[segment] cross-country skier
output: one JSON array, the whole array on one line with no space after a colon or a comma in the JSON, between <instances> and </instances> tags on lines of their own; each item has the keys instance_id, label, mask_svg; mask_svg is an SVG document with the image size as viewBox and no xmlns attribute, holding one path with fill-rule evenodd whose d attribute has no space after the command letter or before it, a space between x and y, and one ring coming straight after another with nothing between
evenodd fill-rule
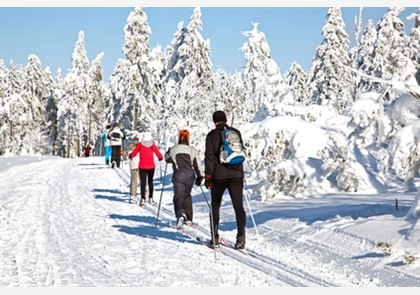
<instances>
[{"instance_id":1,"label":"cross-country skier","mask_svg":"<svg viewBox=\"0 0 420 295\"><path fill-rule=\"evenodd\" d=\"M168 150L165 155L165 161L172 164L173 168L173 173L172 180L174 191L174 195L173 199L175 216L177 220L176 228L182 228L183 224L192 224L193 216L193 210L191 192L195 179L195 184L199 186L203 179L203 173L199 153L197 149L189 145L190 135L188 130L179 130L178 143Z\"/></svg>"}]
</instances>

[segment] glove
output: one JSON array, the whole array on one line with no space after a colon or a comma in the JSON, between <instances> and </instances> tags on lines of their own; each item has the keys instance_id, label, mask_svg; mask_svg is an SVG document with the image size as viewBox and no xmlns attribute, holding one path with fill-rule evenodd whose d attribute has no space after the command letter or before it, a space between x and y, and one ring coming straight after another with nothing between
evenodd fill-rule
<instances>
[{"instance_id":1,"label":"glove","mask_svg":"<svg viewBox=\"0 0 420 295\"><path fill-rule=\"evenodd\" d=\"M161 161L164 159L162 158L157 159L160 161Z\"/></svg>"},{"instance_id":2,"label":"glove","mask_svg":"<svg viewBox=\"0 0 420 295\"><path fill-rule=\"evenodd\" d=\"M201 176L197 177L197 178L195 182L196 185L199 186L201 185L203 178L204 177Z\"/></svg>"},{"instance_id":3,"label":"glove","mask_svg":"<svg viewBox=\"0 0 420 295\"><path fill-rule=\"evenodd\" d=\"M204 183L206 188L208 189L212 189L211 175L205 175L205 183Z\"/></svg>"}]
</instances>

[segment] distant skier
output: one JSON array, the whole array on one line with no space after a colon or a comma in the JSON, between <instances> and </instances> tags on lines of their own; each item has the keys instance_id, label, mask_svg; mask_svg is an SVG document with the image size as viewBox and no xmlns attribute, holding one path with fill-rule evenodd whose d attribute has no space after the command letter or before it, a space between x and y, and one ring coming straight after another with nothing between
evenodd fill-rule
<instances>
[{"instance_id":1,"label":"distant skier","mask_svg":"<svg viewBox=\"0 0 420 295\"><path fill-rule=\"evenodd\" d=\"M111 126L109 123L107 126L106 124L106 129L102 136L103 144L104 144L105 158L105 164L108 165L109 165L109 161L111 157L112 153L112 148L110 142L110 141L107 137L109 132L111 128Z\"/></svg>"},{"instance_id":2,"label":"distant skier","mask_svg":"<svg viewBox=\"0 0 420 295\"><path fill-rule=\"evenodd\" d=\"M110 143L112 148L112 152L111 159L112 167L113 169L115 165L120 168L121 158L121 151L122 143L126 136L122 129L120 128L118 123L114 123L111 130L108 133L108 134L107 138L110 139Z\"/></svg>"},{"instance_id":3,"label":"distant skier","mask_svg":"<svg viewBox=\"0 0 420 295\"><path fill-rule=\"evenodd\" d=\"M132 199L136 200L138 183L139 181L139 168L140 154L137 154L134 158L129 158L129 162L131 178L130 191L130 195ZM135 148L138 144L139 143L139 139L136 134L132 139L130 144L127 150L127 153L130 154Z\"/></svg>"},{"instance_id":4,"label":"distant skier","mask_svg":"<svg viewBox=\"0 0 420 295\"><path fill-rule=\"evenodd\" d=\"M201 166L201 162L198 151L196 148L189 146L190 135L188 130L179 130L178 143L169 149L165 154L165 161L172 164L173 168L173 173L172 180L174 191L173 204L174 202L174 210L177 221L176 228L182 228L183 224L191 224L193 220L193 210L191 192L195 180L195 184L199 186L203 179L203 172Z\"/></svg>"},{"instance_id":5,"label":"distant skier","mask_svg":"<svg viewBox=\"0 0 420 295\"><path fill-rule=\"evenodd\" d=\"M91 148L88 144L84 149L85 157L89 157L91 152Z\"/></svg>"},{"instance_id":6,"label":"distant skier","mask_svg":"<svg viewBox=\"0 0 420 295\"><path fill-rule=\"evenodd\" d=\"M154 189L153 182L154 174L156 165L155 164L154 155L156 155L159 161L162 161L163 157L155 144L151 135L149 132L145 132L142 137L141 141L129 155L129 158L134 158L138 154L140 154L139 168L140 178L141 198L140 202L140 206L144 205L146 201L146 182L148 185L149 199L149 203L153 203L153 193Z\"/></svg>"}]
</instances>

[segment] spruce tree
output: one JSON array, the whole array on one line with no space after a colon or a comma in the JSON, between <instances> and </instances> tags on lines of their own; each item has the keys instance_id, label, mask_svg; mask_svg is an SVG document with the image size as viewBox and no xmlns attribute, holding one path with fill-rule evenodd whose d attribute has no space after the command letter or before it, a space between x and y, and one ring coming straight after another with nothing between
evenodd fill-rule
<instances>
[{"instance_id":1,"label":"spruce tree","mask_svg":"<svg viewBox=\"0 0 420 295\"><path fill-rule=\"evenodd\" d=\"M63 85L64 89L64 95L59 102L58 106L59 108L58 114L59 118L59 132L58 141L60 148L59 155L67 157L82 156L82 147L87 144L89 115L88 106L90 102L89 95L89 90L91 83L89 75L89 62L84 44L84 32L81 30L72 55L72 67L69 73L66 74Z\"/></svg>"},{"instance_id":2,"label":"spruce tree","mask_svg":"<svg viewBox=\"0 0 420 295\"><path fill-rule=\"evenodd\" d=\"M255 114L264 102L279 102L284 87L280 71L280 69L277 64L272 58L270 54L270 49L264 33L258 30L258 23L253 23L253 30L249 31L243 32L244 36L248 37L248 41L241 46L245 56L245 65L242 70L242 77L244 85L244 90L247 96L247 99L252 107L251 111Z\"/></svg>"},{"instance_id":3,"label":"spruce tree","mask_svg":"<svg viewBox=\"0 0 420 295\"><path fill-rule=\"evenodd\" d=\"M372 75L371 71L372 65L374 59L375 45L377 41L377 32L374 24L372 20L368 20L368 26L364 29L360 44L359 45L356 52L356 56L354 56L354 68L363 72L368 75ZM361 89L363 92L370 84L369 78L361 76L358 80L358 89Z\"/></svg>"},{"instance_id":4,"label":"spruce tree","mask_svg":"<svg viewBox=\"0 0 420 295\"><path fill-rule=\"evenodd\" d=\"M369 75L388 81L392 79L406 82L414 76L416 70L414 65L410 58L410 51L407 47L408 38L405 33L404 24L399 17L399 14L405 9L401 7L395 7L389 9L382 19L378 22L376 30L378 35L375 43L372 64L366 70ZM399 93L390 87L387 83L379 82L372 80L368 89L376 91L383 94L382 98L385 102L392 101Z\"/></svg>"},{"instance_id":5,"label":"spruce tree","mask_svg":"<svg viewBox=\"0 0 420 295\"><path fill-rule=\"evenodd\" d=\"M320 46L317 49L308 78L308 93L311 103L330 106L339 113L347 113L353 101L352 94L352 75L350 69L350 60L348 51L349 47L349 38L345 28L345 24L342 18L340 8L333 7L329 9L322 32L324 39Z\"/></svg>"},{"instance_id":6,"label":"spruce tree","mask_svg":"<svg viewBox=\"0 0 420 295\"><path fill-rule=\"evenodd\" d=\"M101 53L92 61L92 65L89 72L91 83L89 97L90 95L89 113L88 144L90 145L94 144L95 139L99 138L101 131L101 126L103 126L105 121L105 87L103 83L103 75L102 62L104 54L105 53Z\"/></svg>"},{"instance_id":7,"label":"spruce tree","mask_svg":"<svg viewBox=\"0 0 420 295\"><path fill-rule=\"evenodd\" d=\"M53 155L57 155L57 147L56 143L57 137L57 123L58 119L57 114L58 109L57 104L57 100L60 96L60 92L58 88L57 83L52 76L52 74L49 67L47 67L44 72L45 74L45 85L46 97L47 99L45 103L46 115L46 120L47 124L45 126L41 126L41 132L46 135L45 150L45 154Z\"/></svg>"},{"instance_id":8,"label":"spruce tree","mask_svg":"<svg viewBox=\"0 0 420 295\"><path fill-rule=\"evenodd\" d=\"M25 125L27 121L27 113L29 112L29 108L24 98L23 100L22 94L24 91L24 70L21 65L16 65L11 61L9 68L7 79L8 81L6 93L7 100L4 106L3 117L5 121L5 127L2 131L2 137L4 140L4 153L21 154L22 149L24 144L22 138L25 138Z\"/></svg>"},{"instance_id":9,"label":"spruce tree","mask_svg":"<svg viewBox=\"0 0 420 295\"><path fill-rule=\"evenodd\" d=\"M288 101L288 103L298 105L307 105L308 101L306 100L305 91L306 84L307 80L307 74L297 62L293 62L290 68L285 76L285 81L286 85L289 89L288 91L292 98L292 101Z\"/></svg>"},{"instance_id":10,"label":"spruce tree","mask_svg":"<svg viewBox=\"0 0 420 295\"><path fill-rule=\"evenodd\" d=\"M4 154L6 150L6 146L5 141L7 140L8 118L8 107L7 109L8 94L7 90L8 84L8 78L7 80L8 72L5 66L4 61L0 58L0 135L4 140L0 141L0 155Z\"/></svg>"},{"instance_id":11,"label":"spruce tree","mask_svg":"<svg viewBox=\"0 0 420 295\"><path fill-rule=\"evenodd\" d=\"M42 153L46 150L48 150L47 145L48 141L47 134L41 130L47 125L47 118L46 107L49 95L50 95L49 90L46 86L46 76L41 67L41 60L35 55L30 55L28 58L28 63L25 69L26 76L25 79L24 90L21 97L27 99L27 103L29 108L27 127L28 137L26 140L26 148L36 153Z\"/></svg>"},{"instance_id":12,"label":"spruce tree","mask_svg":"<svg viewBox=\"0 0 420 295\"><path fill-rule=\"evenodd\" d=\"M412 20L414 20L414 24L411 30L411 33L409 37L408 46L409 54L410 58L414 64L416 69L415 75L416 79L418 85L420 85L420 7L419 10L415 13L411 14L407 19Z\"/></svg>"},{"instance_id":13,"label":"spruce tree","mask_svg":"<svg viewBox=\"0 0 420 295\"><path fill-rule=\"evenodd\" d=\"M126 111L118 113L115 119L120 122L123 127L131 130L144 131L148 130L156 133L156 127L154 123L157 118L159 112L157 104L158 98L160 94L160 69L156 68L149 44L149 37L151 30L147 21L147 15L141 7L137 7L128 17L126 26L124 27L125 37L123 52L129 62L128 67L128 93L126 98L129 102L126 108L120 109ZM131 123L123 120L127 116L132 119Z\"/></svg>"},{"instance_id":14,"label":"spruce tree","mask_svg":"<svg viewBox=\"0 0 420 295\"><path fill-rule=\"evenodd\" d=\"M191 20L187 27L183 27L183 22L179 23L177 31L168 49L168 63L166 69L166 74L163 80L163 85L165 93L165 104L170 108L169 113L175 115L167 121L167 127L172 126L173 132L177 132L176 129L185 128L195 124L203 124L209 120L211 114L214 110L212 101L216 99L214 95L215 85L215 79L212 70L212 64L210 58L210 44L208 40L204 40L199 31L202 30L201 13L200 8L195 8L191 17Z\"/></svg>"}]
</instances>

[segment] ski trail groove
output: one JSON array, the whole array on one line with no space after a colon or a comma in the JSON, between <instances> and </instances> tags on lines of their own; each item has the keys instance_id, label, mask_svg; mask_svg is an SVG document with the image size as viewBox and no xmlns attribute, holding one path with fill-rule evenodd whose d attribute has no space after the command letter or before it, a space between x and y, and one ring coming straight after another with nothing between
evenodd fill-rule
<instances>
[{"instance_id":1,"label":"ski trail groove","mask_svg":"<svg viewBox=\"0 0 420 295\"><path fill-rule=\"evenodd\" d=\"M281 281L289 284L294 287L308 287L331 286L335 286L335 285L301 270L290 266L274 259L270 258L251 250L247 249L248 255L243 254L236 250L227 248L222 246L221 250L224 255L256 270L277 278ZM194 241L197 235L198 234L210 238L210 231L201 226L197 225L195 228L197 232L191 231L191 229L183 231L183 233L189 236ZM173 212L161 206L160 209L160 217L164 217L167 224L171 224L170 220L173 219ZM125 170L119 171L117 168L116 173L127 185L130 185L130 177ZM157 215L158 205L155 201L152 208L150 205L143 206L142 210L146 210L151 213ZM162 219L160 223L165 223ZM187 229L186 225L183 229Z\"/></svg>"}]
</instances>

